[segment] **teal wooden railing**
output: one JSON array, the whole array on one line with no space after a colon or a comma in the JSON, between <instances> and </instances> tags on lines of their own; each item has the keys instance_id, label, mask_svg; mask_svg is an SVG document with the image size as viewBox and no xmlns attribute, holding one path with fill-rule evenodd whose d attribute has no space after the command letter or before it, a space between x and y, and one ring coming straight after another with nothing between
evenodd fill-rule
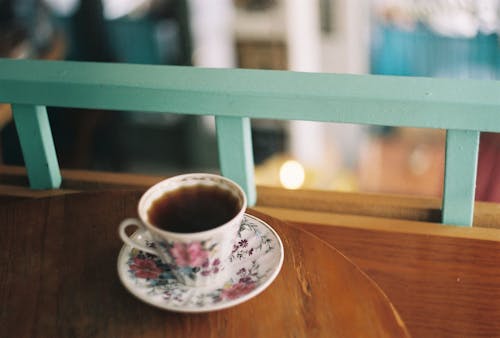
<instances>
[{"instance_id":1,"label":"teal wooden railing","mask_svg":"<svg viewBox=\"0 0 500 338\"><path fill-rule=\"evenodd\" d=\"M74 62L0 59L0 102L11 103L28 172L31 187L36 189L57 188L62 183L45 106L89 108L205 115L215 115L221 172L238 182L245 189L251 206L256 199L251 146L250 118L324 121L332 122L447 129L445 176L442 223L468 226L472 224L479 137L481 131L500 132L500 82L360 75L347 75L235 69L209 69L186 67Z\"/></svg>"}]
</instances>

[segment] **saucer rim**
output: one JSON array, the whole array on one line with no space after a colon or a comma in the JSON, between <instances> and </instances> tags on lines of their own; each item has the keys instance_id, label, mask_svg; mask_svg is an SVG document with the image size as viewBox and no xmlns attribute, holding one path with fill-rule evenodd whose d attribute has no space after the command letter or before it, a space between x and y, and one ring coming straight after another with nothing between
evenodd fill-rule
<instances>
[{"instance_id":1,"label":"saucer rim","mask_svg":"<svg viewBox=\"0 0 500 338\"><path fill-rule=\"evenodd\" d=\"M149 301L148 298L138 294L125 281L126 278L128 280L127 276L124 276L120 267L125 253L133 249L133 247L127 244L122 245L117 258L117 272L121 283L129 293L139 300L147 304L160 309L180 313L203 313L216 311L226 309L243 303L257 296L269 287L276 278L281 270L284 259L284 249L282 241L280 237L277 233L268 223L261 219L245 212L243 217L248 217L253 219L261 225L264 226L273 234L277 241L279 248L279 261L274 270L265 281L250 292L236 299L214 305L209 305L205 307L197 308L189 308L165 306ZM131 234L131 237L135 236L139 230ZM189 288L193 289L205 287L188 287Z\"/></svg>"}]
</instances>

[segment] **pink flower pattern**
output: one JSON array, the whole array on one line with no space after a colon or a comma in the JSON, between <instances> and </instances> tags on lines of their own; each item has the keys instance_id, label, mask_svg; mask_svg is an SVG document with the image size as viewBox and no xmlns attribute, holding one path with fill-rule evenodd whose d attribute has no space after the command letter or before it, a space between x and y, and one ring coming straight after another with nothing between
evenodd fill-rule
<instances>
[{"instance_id":1,"label":"pink flower pattern","mask_svg":"<svg viewBox=\"0 0 500 338\"><path fill-rule=\"evenodd\" d=\"M221 298L231 300L236 299L250 292L255 289L256 285L256 283L252 281L248 282L239 282L226 289L223 289L221 293Z\"/></svg>"},{"instance_id":2,"label":"pink flower pattern","mask_svg":"<svg viewBox=\"0 0 500 338\"><path fill-rule=\"evenodd\" d=\"M203 247L202 243L199 242L183 243L176 242L170 249L170 253L172 257L175 261L175 264L180 267L201 267L208 259L208 253Z\"/></svg>"},{"instance_id":3,"label":"pink flower pattern","mask_svg":"<svg viewBox=\"0 0 500 338\"><path fill-rule=\"evenodd\" d=\"M192 300L188 299L190 289L179 284L172 272L172 264L167 264L163 262L156 256L133 250L127 263L130 275L134 279L138 280L142 279L146 282L146 286L152 294L162 294L165 301L182 304L188 302L191 306L202 307L222 302L230 302L250 293L258 288L262 280L267 278L267 271L260 268L259 261L275 249L275 241L265 233L257 235L257 225L246 219L240 228L239 238L235 241L232 254L229 262L233 269L239 264L239 269L229 278L223 287L202 293ZM205 242L176 243L160 243L160 247L171 256L173 264L179 267L181 273L192 279L217 273L224 268L221 259L212 256L215 247ZM250 261L244 261L250 257L254 258ZM257 238L252 242L247 239Z\"/></svg>"},{"instance_id":4,"label":"pink flower pattern","mask_svg":"<svg viewBox=\"0 0 500 338\"><path fill-rule=\"evenodd\" d=\"M137 278L154 279L158 278L162 271L156 264L154 260L143 258L135 257L130 265L130 269Z\"/></svg>"},{"instance_id":5,"label":"pink flower pattern","mask_svg":"<svg viewBox=\"0 0 500 338\"><path fill-rule=\"evenodd\" d=\"M179 286L178 282L172 282L176 278L170 272L168 265L162 264L157 257L140 252L132 254L128 262L129 270L134 278L143 279L147 280L152 290L156 289L163 290L163 297L166 301L185 302L185 294L188 289ZM237 299L247 294L256 289L260 282L259 281L265 276L258 274L259 266L254 260L250 268L243 267L236 272L236 276L230 279L224 288L217 289L210 293L204 294L206 301L199 299L200 304L196 304L203 307L204 302L208 301L215 304L224 301L229 301ZM215 259L212 263L204 267L212 270L204 270L201 272L211 273L215 273L221 263L219 259Z\"/></svg>"}]
</instances>

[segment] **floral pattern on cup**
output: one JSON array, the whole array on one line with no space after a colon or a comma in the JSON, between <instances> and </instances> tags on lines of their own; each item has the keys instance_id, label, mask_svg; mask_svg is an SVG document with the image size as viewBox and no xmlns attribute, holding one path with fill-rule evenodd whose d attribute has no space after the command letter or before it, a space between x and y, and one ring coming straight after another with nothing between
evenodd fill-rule
<instances>
[{"instance_id":1,"label":"floral pattern on cup","mask_svg":"<svg viewBox=\"0 0 500 338\"><path fill-rule=\"evenodd\" d=\"M130 272L133 277L143 279L150 281L152 286L157 285L161 285L163 281L167 281L174 278L169 265L165 264L159 259L155 256L138 250L134 248L131 252L131 256L128 263Z\"/></svg>"},{"instance_id":2,"label":"floral pattern on cup","mask_svg":"<svg viewBox=\"0 0 500 338\"><path fill-rule=\"evenodd\" d=\"M138 282L144 282L149 290L148 293L152 295L161 295L165 301L177 304L188 304L192 306L199 307L215 304L224 301L234 300L247 294L254 290L259 284L260 280L265 277L267 271L263 274L259 272L259 264L253 260L248 268L243 267L238 270L236 274L227 280L222 287L197 294L195 297L191 297L192 288L186 286L178 282L172 272L169 266L153 255L134 249L132 249L128 263L130 276Z\"/></svg>"},{"instance_id":3,"label":"floral pattern on cup","mask_svg":"<svg viewBox=\"0 0 500 338\"><path fill-rule=\"evenodd\" d=\"M151 297L159 297L172 308L180 307L203 308L214 306L218 304L235 301L257 289L268 278L269 274L276 266L271 263L275 260L280 248L275 237L254 219L245 217L235 242L235 247L228 266L229 273L226 281L218 286L191 287L181 283L175 277L170 265L163 262L157 256L135 249L130 249L127 263L129 278L133 281ZM210 251L211 247L202 242L185 244L181 246L172 244L161 245L164 249L172 251L172 257L181 260L174 262L179 266L185 263L185 269L191 269L193 275L217 273L222 262L216 258L210 261L203 252ZM153 246L153 242L146 242L147 246Z\"/></svg>"},{"instance_id":4,"label":"floral pattern on cup","mask_svg":"<svg viewBox=\"0 0 500 338\"><path fill-rule=\"evenodd\" d=\"M191 268L201 267L208 259L209 251L205 249L203 244L200 242L183 243L177 242L170 247L169 252L175 263L179 267L193 267Z\"/></svg>"},{"instance_id":5,"label":"floral pattern on cup","mask_svg":"<svg viewBox=\"0 0 500 338\"><path fill-rule=\"evenodd\" d=\"M220 302L234 300L243 296L249 293L255 289L263 277L258 274L257 271L259 267L257 263L253 262L252 268L237 278L232 278L225 283L224 286L210 291L200 293L191 299L185 299L189 296L188 290L181 288L168 288L163 293L163 297L165 301L170 301L182 303L187 302L196 307L202 307L209 305L216 304Z\"/></svg>"},{"instance_id":6,"label":"floral pattern on cup","mask_svg":"<svg viewBox=\"0 0 500 338\"><path fill-rule=\"evenodd\" d=\"M237 238L234 243L231 255L229 258L230 263L236 260L244 260L253 256L257 250L259 251L264 250L264 255L274 249L273 242L271 238L267 235L262 233L259 229L257 224L250 219L245 217L241 223ZM251 238L252 244L248 243ZM249 239L249 234L252 234Z\"/></svg>"},{"instance_id":7,"label":"floral pattern on cup","mask_svg":"<svg viewBox=\"0 0 500 338\"><path fill-rule=\"evenodd\" d=\"M219 298L217 300L227 299L231 300L236 299L250 292L255 289L259 276L256 270L255 262L253 262L251 270L244 269L246 268L241 268L237 273L239 279L234 284L229 284L224 288L220 292Z\"/></svg>"},{"instance_id":8,"label":"floral pattern on cup","mask_svg":"<svg viewBox=\"0 0 500 338\"><path fill-rule=\"evenodd\" d=\"M184 277L189 277L193 282L197 279L199 275L205 277L216 274L223 270L224 268L219 257L215 256L216 248L216 244L207 245L208 241L194 241L189 243L175 242L170 243L166 242L162 242L160 245L163 250L171 259L172 265L162 263L161 260L157 259L159 266L163 266L163 268L167 268L171 271L174 266L176 267L176 272ZM156 246L154 242L148 241L145 243L149 247L155 248ZM157 257L147 254L152 257ZM214 256L213 259L209 257ZM151 261L149 264L152 265Z\"/></svg>"}]
</instances>

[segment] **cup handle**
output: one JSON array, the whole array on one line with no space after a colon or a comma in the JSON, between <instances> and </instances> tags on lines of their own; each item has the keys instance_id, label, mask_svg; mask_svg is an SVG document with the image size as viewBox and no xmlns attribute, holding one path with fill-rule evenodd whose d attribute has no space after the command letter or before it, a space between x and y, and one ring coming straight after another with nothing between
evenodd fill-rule
<instances>
[{"instance_id":1,"label":"cup handle","mask_svg":"<svg viewBox=\"0 0 500 338\"><path fill-rule=\"evenodd\" d=\"M130 226L135 226L139 228L142 233L137 237L142 237L148 231L143 224L139 219L133 218L129 218L122 221L119 226L119 233L120 237L124 243L143 251L155 255L159 254L152 248L148 247L142 243L129 237L124 230Z\"/></svg>"}]
</instances>

